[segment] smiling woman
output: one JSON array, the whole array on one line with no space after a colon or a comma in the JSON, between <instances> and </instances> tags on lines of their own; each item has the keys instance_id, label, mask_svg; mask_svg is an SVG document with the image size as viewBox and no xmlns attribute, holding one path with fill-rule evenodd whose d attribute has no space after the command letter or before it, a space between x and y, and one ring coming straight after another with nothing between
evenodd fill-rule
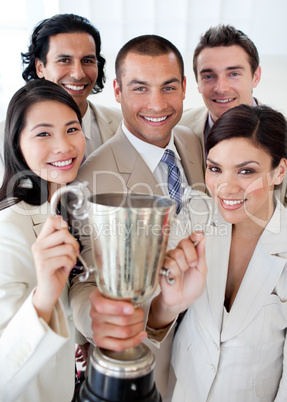
<instances>
[{"instance_id":1,"label":"smiling woman","mask_svg":"<svg viewBox=\"0 0 287 402\"><path fill-rule=\"evenodd\" d=\"M69 232L67 225L60 217L51 217L49 201L54 191L59 187L75 179L84 154L85 144L84 134L81 129L81 116L79 108L71 96L60 86L45 80L34 80L16 92L9 104L6 121L4 149L5 155L5 173L4 182L0 190L0 250L2 262L0 270L0 386L2 400L26 402L36 400L47 402L53 400L68 402L72 400L75 385L74 330L71 314L68 303L68 292L67 279L76 262L79 249L78 243Z\"/></svg>"},{"instance_id":2,"label":"smiling woman","mask_svg":"<svg viewBox=\"0 0 287 402\"><path fill-rule=\"evenodd\" d=\"M287 152L287 128L284 115L268 107L240 105L224 113L213 126L207 140L207 160L206 183L218 208L206 233L204 260L201 246L191 244L195 234L181 241L176 249L169 251L164 266L176 280L175 285L169 286L161 280L161 293L152 302L148 324L157 332L149 332L153 340L163 338L163 331L181 311L187 310L178 328L173 342L172 361L176 381L171 400L175 402L232 400L254 402L258 400L269 402L287 400L286 385L287 380L286 365L286 338L287 322L286 317L287 283L287 211L275 196L274 188L280 185L286 172ZM203 280L200 276L204 275L203 265L207 269L206 286L201 297L194 302L194 286L198 289ZM195 254L193 263L188 265L188 256ZM224 232L219 230L224 225ZM191 218L197 219L194 213Z\"/></svg>"}]
</instances>

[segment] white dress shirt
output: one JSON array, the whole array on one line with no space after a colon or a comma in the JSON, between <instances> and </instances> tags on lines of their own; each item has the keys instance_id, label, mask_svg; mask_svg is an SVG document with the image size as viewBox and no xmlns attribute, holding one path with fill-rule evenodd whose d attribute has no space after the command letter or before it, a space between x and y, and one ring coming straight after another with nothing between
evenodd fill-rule
<instances>
[{"instance_id":1,"label":"white dress shirt","mask_svg":"<svg viewBox=\"0 0 287 402\"><path fill-rule=\"evenodd\" d=\"M172 150L175 154L176 159L176 163L181 173L182 181L184 187L188 185L188 184L181 161L180 155L179 155L174 142L174 135L172 130L171 135L168 145L164 148L159 147L144 141L140 139L131 133L122 121L122 129L124 133L133 146L137 151L145 162L151 171L154 175L162 190L164 195L169 197L168 186L168 168L167 163L161 162L161 157L162 158L166 149Z\"/></svg>"}]
</instances>

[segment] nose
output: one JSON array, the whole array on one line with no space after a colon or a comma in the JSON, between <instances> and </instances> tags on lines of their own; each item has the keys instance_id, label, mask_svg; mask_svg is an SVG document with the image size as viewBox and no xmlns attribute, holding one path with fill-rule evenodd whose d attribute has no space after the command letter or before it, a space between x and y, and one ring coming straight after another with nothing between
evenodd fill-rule
<instances>
[{"instance_id":1,"label":"nose","mask_svg":"<svg viewBox=\"0 0 287 402\"><path fill-rule=\"evenodd\" d=\"M54 153L57 154L66 154L72 150L73 146L70 140L70 137L65 133L64 133L57 137L56 141L55 139Z\"/></svg>"},{"instance_id":2,"label":"nose","mask_svg":"<svg viewBox=\"0 0 287 402\"><path fill-rule=\"evenodd\" d=\"M219 181L214 184L215 188L214 187L215 192L219 197L223 198L227 198L232 195L237 194L240 192L240 187L235 178L236 177L232 177L225 175L225 177L222 177Z\"/></svg>"},{"instance_id":3,"label":"nose","mask_svg":"<svg viewBox=\"0 0 287 402\"><path fill-rule=\"evenodd\" d=\"M215 92L220 93L218 94L222 94L229 91L229 86L226 78L224 77L218 77L216 81L216 83L214 88Z\"/></svg>"},{"instance_id":4,"label":"nose","mask_svg":"<svg viewBox=\"0 0 287 402\"><path fill-rule=\"evenodd\" d=\"M159 112L163 111L166 107L166 103L164 94L159 90L154 90L150 92L148 103L148 108L153 111L158 112Z\"/></svg>"},{"instance_id":5,"label":"nose","mask_svg":"<svg viewBox=\"0 0 287 402\"><path fill-rule=\"evenodd\" d=\"M76 61L72 64L70 72L70 76L76 79L76 80L80 80L85 77L85 73L81 61Z\"/></svg>"}]
</instances>

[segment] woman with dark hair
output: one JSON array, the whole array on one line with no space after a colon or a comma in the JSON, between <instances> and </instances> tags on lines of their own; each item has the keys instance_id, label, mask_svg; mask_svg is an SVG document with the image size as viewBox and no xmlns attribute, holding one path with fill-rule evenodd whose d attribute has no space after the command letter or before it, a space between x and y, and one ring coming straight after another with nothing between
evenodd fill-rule
<instances>
[{"instance_id":1,"label":"woman with dark hair","mask_svg":"<svg viewBox=\"0 0 287 402\"><path fill-rule=\"evenodd\" d=\"M6 122L4 147L5 161L5 177L0 192L0 248L1 252L0 285L0 377L1 401L71 401L73 397L75 368L74 353L75 348L73 323L68 301L67 279L76 262L79 249L78 243L69 232L67 225L61 217L51 217L49 201L56 189L74 180L84 155L85 141L81 126L81 116L79 108L70 95L58 85L46 80L36 80L28 83L13 96L8 107Z\"/></svg>"},{"instance_id":2,"label":"woman with dark hair","mask_svg":"<svg viewBox=\"0 0 287 402\"><path fill-rule=\"evenodd\" d=\"M173 342L172 357L175 385L169 380L170 391L165 400L176 402L212 402L225 401L240 402L271 401L282 402L287 400L286 348L287 308L287 211L275 196L275 187L279 187L286 173L287 151L287 130L285 118L281 113L265 106L254 107L241 105L224 113L213 126L207 141L207 157L206 184L214 200L215 210L211 224L204 227L205 235L194 233L188 238L180 241L176 249L167 252L164 267L169 270L169 276L175 279L175 284L171 285L162 277L160 281L161 293L152 300L147 326L148 337L159 346L170 337L166 335L171 331L178 315L186 310L176 332ZM99 346L124 349L137 341L138 331L124 338L118 324L122 316L122 326L132 322L133 315L124 314L124 306L111 301L106 302L95 290L92 307L93 327L96 331L94 338ZM191 219L195 224L198 218L192 214Z\"/></svg>"}]
</instances>

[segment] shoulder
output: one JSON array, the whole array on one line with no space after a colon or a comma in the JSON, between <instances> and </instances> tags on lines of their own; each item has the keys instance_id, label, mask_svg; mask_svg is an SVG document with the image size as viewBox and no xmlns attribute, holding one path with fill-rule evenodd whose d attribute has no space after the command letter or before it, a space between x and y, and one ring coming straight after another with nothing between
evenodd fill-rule
<instances>
[{"instance_id":1,"label":"shoulder","mask_svg":"<svg viewBox=\"0 0 287 402\"><path fill-rule=\"evenodd\" d=\"M200 144L200 142L197 135L189 128L181 125L176 125L173 130L175 139L175 141L187 142L188 140L189 145L192 144Z\"/></svg>"},{"instance_id":2,"label":"shoulder","mask_svg":"<svg viewBox=\"0 0 287 402\"><path fill-rule=\"evenodd\" d=\"M205 123L206 120L208 115L208 111L206 107L204 105L203 107L197 108L190 108L183 111L183 114L181 119L179 123L181 125L187 126L192 128L194 125L199 123L200 122Z\"/></svg>"},{"instance_id":3,"label":"shoulder","mask_svg":"<svg viewBox=\"0 0 287 402\"><path fill-rule=\"evenodd\" d=\"M121 110L119 108L102 106L104 105L95 104L89 101L89 104L98 119L102 119L106 120L113 119L118 121L119 123L123 118Z\"/></svg>"},{"instance_id":4,"label":"shoulder","mask_svg":"<svg viewBox=\"0 0 287 402\"><path fill-rule=\"evenodd\" d=\"M21 252L30 254L30 248L33 242L35 241L36 235L33 229L33 223L31 215L29 212L29 208L26 208L27 204L23 202L19 203L0 211L0 247L2 250L9 249L9 252L14 252L11 250L18 250L17 253L21 250Z\"/></svg>"}]
</instances>

